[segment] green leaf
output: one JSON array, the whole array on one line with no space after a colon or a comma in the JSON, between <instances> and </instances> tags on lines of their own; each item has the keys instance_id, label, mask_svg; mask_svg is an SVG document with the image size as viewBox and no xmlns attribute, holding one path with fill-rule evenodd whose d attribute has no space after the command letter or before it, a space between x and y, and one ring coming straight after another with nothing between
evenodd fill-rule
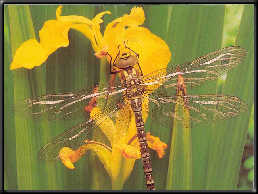
<instances>
[{"instance_id":1,"label":"green leaf","mask_svg":"<svg viewBox=\"0 0 258 194\"><path fill-rule=\"evenodd\" d=\"M11 53L10 36L9 15L7 5L4 8L4 91L5 89L4 96L4 103L9 106L4 106L4 111L5 115L10 115L5 117L4 122L4 161L5 187L4 189L13 189L13 190L17 189L17 179L16 156L16 147L15 134L14 115L13 94L14 96L13 87L13 77L12 72L8 69L11 62ZM12 147L11 145L7 142L12 142Z\"/></svg>"},{"instance_id":2,"label":"green leaf","mask_svg":"<svg viewBox=\"0 0 258 194\"><path fill-rule=\"evenodd\" d=\"M181 120L174 119L173 129L172 134L172 138L171 136L172 141L170 149L169 164L166 187L167 190L190 190L192 186L192 149L190 121L190 114L188 109L184 108L184 102L182 98L178 96L177 103L175 106L175 117L183 115Z\"/></svg>"},{"instance_id":3,"label":"green leaf","mask_svg":"<svg viewBox=\"0 0 258 194\"><path fill-rule=\"evenodd\" d=\"M244 161L244 166L246 169L250 169L250 168L254 167L254 156L250 156L252 157L247 158L245 162Z\"/></svg>"},{"instance_id":4,"label":"green leaf","mask_svg":"<svg viewBox=\"0 0 258 194\"><path fill-rule=\"evenodd\" d=\"M234 95L238 97L246 103L248 104L248 111L239 115L239 116L226 121L222 121L217 127L212 130L212 138L210 142L209 157L209 164L207 172L207 189L220 189L229 190L236 189L237 185L242 154L246 138L251 109L253 104L253 92L254 88L253 67L254 69L253 60L254 47L253 38L253 5L245 5L238 36L235 43L243 48L247 49L248 53L244 62L240 64L228 73L224 88L222 89L223 94Z\"/></svg>"},{"instance_id":5,"label":"green leaf","mask_svg":"<svg viewBox=\"0 0 258 194\"><path fill-rule=\"evenodd\" d=\"M255 138L254 137L254 104L252 107L252 111L250 117L249 125L248 130L248 134L249 134L251 139Z\"/></svg>"},{"instance_id":6,"label":"green leaf","mask_svg":"<svg viewBox=\"0 0 258 194\"><path fill-rule=\"evenodd\" d=\"M8 116L14 116L14 121L16 132L16 157L17 179L17 184L19 189L30 189L37 184L37 179L33 176L33 172L36 168L33 157L32 158L33 150L33 139L32 137L33 131L31 131L33 124L31 120L24 119L24 113L16 111L13 115ZM10 43L13 56L15 51L21 43L29 38L34 38L34 31L31 18L29 7L27 6L8 5L8 11L10 23ZM14 84L12 89L14 93L13 100L14 107L16 106L30 96L29 84L27 79L28 73L26 70L20 70L13 73L13 78ZM6 64L6 68L8 68L9 64ZM9 130L6 127L5 130ZM24 167L27 166L27 168Z\"/></svg>"},{"instance_id":7,"label":"green leaf","mask_svg":"<svg viewBox=\"0 0 258 194\"><path fill-rule=\"evenodd\" d=\"M254 169L253 169L249 171L248 176L248 180L252 182L254 181Z\"/></svg>"}]
</instances>

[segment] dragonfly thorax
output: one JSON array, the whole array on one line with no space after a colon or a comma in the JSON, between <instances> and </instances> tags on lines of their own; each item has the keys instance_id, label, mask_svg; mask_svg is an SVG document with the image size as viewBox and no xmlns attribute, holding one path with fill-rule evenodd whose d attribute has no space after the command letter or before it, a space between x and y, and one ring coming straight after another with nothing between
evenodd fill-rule
<instances>
[{"instance_id":1,"label":"dragonfly thorax","mask_svg":"<svg viewBox=\"0 0 258 194\"><path fill-rule=\"evenodd\" d=\"M143 82L140 76L139 77L139 72L134 68L128 68L127 70L123 70L121 73L121 80L123 87L127 88L125 92L125 96L129 99L140 97L143 95L144 91L144 87L142 84Z\"/></svg>"}]
</instances>

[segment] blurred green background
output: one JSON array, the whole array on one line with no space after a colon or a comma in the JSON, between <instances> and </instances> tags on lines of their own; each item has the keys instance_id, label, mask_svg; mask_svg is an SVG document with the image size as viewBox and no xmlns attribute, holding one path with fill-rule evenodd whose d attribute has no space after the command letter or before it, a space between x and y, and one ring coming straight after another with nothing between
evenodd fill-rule
<instances>
[{"instance_id":1,"label":"blurred green background","mask_svg":"<svg viewBox=\"0 0 258 194\"><path fill-rule=\"evenodd\" d=\"M191 147L192 163L187 170L189 177L178 174L178 181L174 183L167 171L172 163L174 168L185 168L184 164L176 161L169 161L172 127L171 123L166 127L157 126L154 121L147 121L146 128L168 144L165 157L160 160L152 152L153 170L157 189L186 190L236 190L240 189L249 190L253 189L254 171L253 145L254 139L254 47L254 5L220 5L143 5L146 19L143 25L162 38L169 45L172 55L169 65L184 63L189 61L196 57L203 55L229 45L239 45L248 51L245 61L228 73L226 77L217 81L211 81L188 92L192 94L211 94L220 93L237 96L248 104L248 111L235 118L214 123L208 123L192 126L191 131ZM70 45L66 48L60 48L50 56L45 64L32 70L21 69L14 71L9 70L14 53L21 43L31 38L39 39L38 33L46 20L55 19L55 12L58 5L4 5L4 12L4 169L4 189L9 190L88 190L111 189L110 180L102 165L93 154L88 154L76 164L76 170L72 171L65 168L60 162L52 163L41 161L37 158L38 150L52 138L71 126L83 120L83 116L67 122L59 121L50 122L45 118L36 121L17 110L24 99L34 95L41 95L47 93L75 91L95 85L100 80L100 61L96 59L89 41L77 31L71 30L69 34ZM63 5L62 15L79 15L92 18L98 13L104 10L109 10L113 14L104 17L103 29L112 20L130 12L135 5ZM137 160L133 172L124 185L124 189L146 190L141 161ZM184 179L192 180L185 183Z\"/></svg>"}]
</instances>

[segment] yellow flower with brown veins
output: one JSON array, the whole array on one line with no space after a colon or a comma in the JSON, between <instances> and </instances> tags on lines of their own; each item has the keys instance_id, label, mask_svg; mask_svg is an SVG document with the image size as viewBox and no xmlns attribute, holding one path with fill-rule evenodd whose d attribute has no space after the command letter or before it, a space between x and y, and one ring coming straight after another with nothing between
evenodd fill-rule
<instances>
[{"instance_id":1,"label":"yellow flower with brown veins","mask_svg":"<svg viewBox=\"0 0 258 194\"><path fill-rule=\"evenodd\" d=\"M21 67L31 69L42 64L47 60L48 56L61 47L66 47L69 45L68 32L71 28L79 31L85 35L90 41L97 57L106 57L107 61L111 63L111 58L114 59L119 51L121 52L126 41L126 46L139 55L139 62L143 75L162 69L165 70L158 73L165 73L167 65L170 60L171 54L167 44L160 38L151 32L147 28L139 26L144 23L145 18L143 8L139 7L132 8L130 14L126 14L114 20L107 25L103 35L100 33L100 24L103 22L102 17L106 14L112 14L108 11L102 12L98 14L91 20L85 17L75 15L65 16L61 16L61 12L62 6L59 6L56 11L56 20L50 20L45 22L43 27L39 33L40 41L33 39L27 40L17 49L13 60L10 67L13 70ZM85 140L85 144L75 150L65 147L60 150L59 157L65 166L70 169L74 169L74 163L80 159L88 150L94 151L104 166L112 180L112 184L113 188L122 188L124 182L130 174L133 168L135 160L140 158L139 143L136 134L136 127L134 115L126 98L124 107L117 111L114 122L97 107L90 107L89 110L91 119L93 119L106 136L111 145L106 145L101 142L90 140ZM164 156L167 145L158 138L147 133L147 142L149 147L157 152L160 159ZM142 115L145 123L148 115L148 98L143 97L142 110Z\"/></svg>"}]
</instances>

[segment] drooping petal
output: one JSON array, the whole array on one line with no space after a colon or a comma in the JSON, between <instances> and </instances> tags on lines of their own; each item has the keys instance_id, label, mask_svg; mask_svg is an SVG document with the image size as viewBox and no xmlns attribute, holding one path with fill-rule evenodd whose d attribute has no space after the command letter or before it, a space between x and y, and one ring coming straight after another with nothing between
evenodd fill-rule
<instances>
[{"instance_id":1,"label":"drooping petal","mask_svg":"<svg viewBox=\"0 0 258 194\"><path fill-rule=\"evenodd\" d=\"M103 164L105 168L110 175L110 177L112 173L111 170L111 159L112 161L111 152L111 148L99 142L86 140L84 145L80 146L77 150L72 150L72 149L68 147L64 147L60 150L59 155L59 157L62 162L66 167L70 169L74 169L75 168L73 164L79 160L88 150L91 150L95 152L100 160Z\"/></svg>"},{"instance_id":2,"label":"drooping petal","mask_svg":"<svg viewBox=\"0 0 258 194\"><path fill-rule=\"evenodd\" d=\"M100 24L104 21L100 18L106 14L110 14L110 11L101 12L92 20L82 16L73 15L67 16L61 16L62 6L59 6L56 11L56 20L49 20L45 22L43 26L39 32L40 42L36 44L36 40L25 44L25 48L20 49L18 53L18 60L13 61L10 69L16 69L22 67L26 68L31 69L36 66L38 66L45 62L49 55L56 51L59 47L66 47L69 45L68 32L72 28L81 32L91 41L93 48L96 52L100 50L103 46L103 37L100 31ZM27 47L31 45L31 48ZM29 50L31 52L26 52Z\"/></svg>"},{"instance_id":3,"label":"drooping petal","mask_svg":"<svg viewBox=\"0 0 258 194\"><path fill-rule=\"evenodd\" d=\"M73 164L75 162L80 158L80 155L75 151L68 147L63 147L59 152L59 157L62 162L66 167L70 169L74 169L75 168Z\"/></svg>"},{"instance_id":4,"label":"drooping petal","mask_svg":"<svg viewBox=\"0 0 258 194\"><path fill-rule=\"evenodd\" d=\"M43 28L39 31L40 43L44 49L48 52L48 56L49 55L57 50L58 48L63 47L67 47L69 44L68 33L71 27L71 23L66 23L61 21L55 20L49 20L45 22Z\"/></svg>"},{"instance_id":5,"label":"drooping petal","mask_svg":"<svg viewBox=\"0 0 258 194\"><path fill-rule=\"evenodd\" d=\"M167 148L167 144L161 141L159 137L157 137L150 135L149 131L147 134L146 132L146 137L148 145L148 147L156 151L160 159L161 158L163 157L165 153L165 149ZM139 150L139 144L136 133L135 135L131 137L132 138L128 141L128 145L130 145L134 147ZM130 149L124 146L123 148L124 150L128 149L129 155L126 151L125 154L126 152L125 158L128 154L130 157Z\"/></svg>"},{"instance_id":6,"label":"drooping petal","mask_svg":"<svg viewBox=\"0 0 258 194\"><path fill-rule=\"evenodd\" d=\"M46 51L37 40L33 39L28 39L30 40L25 41L16 51L12 62L10 66L10 70L13 70L19 68L24 68L31 69L34 67L39 66L47 60L48 55Z\"/></svg>"},{"instance_id":7,"label":"drooping petal","mask_svg":"<svg viewBox=\"0 0 258 194\"><path fill-rule=\"evenodd\" d=\"M161 141L159 137L157 137L150 135L149 131L146 135L147 142L149 147L157 152L159 158L162 158L163 157L165 153L165 149L167 148L167 144L165 144L165 143Z\"/></svg>"}]
</instances>

